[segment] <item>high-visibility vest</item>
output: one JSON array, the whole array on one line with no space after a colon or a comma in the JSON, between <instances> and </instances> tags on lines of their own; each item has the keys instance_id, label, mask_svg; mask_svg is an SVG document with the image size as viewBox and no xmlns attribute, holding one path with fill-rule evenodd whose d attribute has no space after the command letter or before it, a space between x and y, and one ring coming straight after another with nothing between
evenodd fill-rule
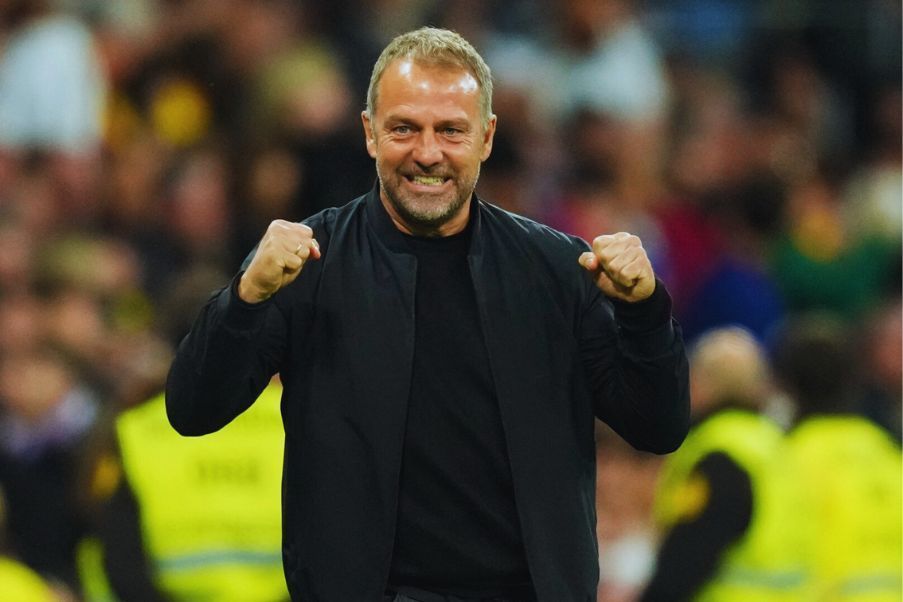
<instances>
[{"instance_id":1,"label":"high-visibility vest","mask_svg":"<svg viewBox=\"0 0 903 602\"><path fill-rule=\"evenodd\" d=\"M7 602L53 602L58 599L51 588L39 575L23 564L4 556L0 556L0 600Z\"/></svg>"},{"instance_id":2,"label":"high-visibility vest","mask_svg":"<svg viewBox=\"0 0 903 602\"><path fill-rule=\"evenodd\" d=\"M807 535L813 580L819 601L896 602L903 600L903 544L903 455L900 448L886 432L866 419L854 416L826 415L806 419L788 435L788 461L800 477L806 497L800 513Z\"/></svg>"},{"instance_id":3,"label":"high-visibility vest","mask_svg":"<svg viewBox=\"0 0 903 602\"><path fill-rule=\"evenodd\" d=\"M279 405L282 387L270 385L250 408L220 431L197 438L182 437L174 431L166 419L163 394L120 415L116 425L125 476L137 499L144 542L160 590L178 601L266 602L288 600L281 555L281 483L284 436Z\"/></svg>"},{"instance_id":4,"label":"high-visibility vest","mask_svg":"<svg viewBox=\"0 0 903 602\"><path fill-rule=\"evenodd\" d=\"M740 410L724 410L705 420L691 431L681 447L665 461L658 485L655 509L657 520L663 531L673 527L681 518L687 505L701 502L687 499L694 468L704 457L717 452L725 453L750 476L753 500L753 509L750 523L745 533L726 549L716 573L694 598L697 602L799 602L807 599L807 582L802 555L801 535L789 521L795 502L795 492L791 476L779 468L779 456L783 443L783 433L772 421L756 413Z\"/></svg>"}]
</instances>

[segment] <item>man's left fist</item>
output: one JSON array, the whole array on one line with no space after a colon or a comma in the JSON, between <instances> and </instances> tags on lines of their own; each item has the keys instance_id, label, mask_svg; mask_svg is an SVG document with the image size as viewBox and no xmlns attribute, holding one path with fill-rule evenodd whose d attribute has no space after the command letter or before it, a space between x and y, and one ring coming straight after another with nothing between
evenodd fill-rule
<instances>
[{"instance_id":1,"label":"man's left fist","mask_svg":"<svg viewBox=\"0 0 903 602\"><path fill-rule=\"evenodd\" d=\"M592 252L583 252L578 259L579 263L590 273L598 287L607 296L629 302L637 302L648 298L654 291L656 284L652 266L639 238L629 233L621 232L615 234L598 236L592 241Z\"/></svg>"}]
</instances>

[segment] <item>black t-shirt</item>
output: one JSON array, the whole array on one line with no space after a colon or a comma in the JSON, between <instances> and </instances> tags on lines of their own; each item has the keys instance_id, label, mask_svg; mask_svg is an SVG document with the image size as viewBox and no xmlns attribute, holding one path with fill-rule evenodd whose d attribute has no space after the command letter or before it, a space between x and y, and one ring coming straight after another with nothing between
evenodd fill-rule
<instances>
[{"instance_id":1,"label":"black t-shirt","mask_svg":"<svg viewBox=\"0 0 903 602\"><path fill-rule=\"evenodd\" d=\"M459 234L441 238L408 237L409 247L418 260L415 319L415 353L400 486L397 528L390 580L391 587L411 586L437 592L464 595L493 595L530 582L522 540L505 437L467 258L470 228Z\"/></svg>"}]
</instances>

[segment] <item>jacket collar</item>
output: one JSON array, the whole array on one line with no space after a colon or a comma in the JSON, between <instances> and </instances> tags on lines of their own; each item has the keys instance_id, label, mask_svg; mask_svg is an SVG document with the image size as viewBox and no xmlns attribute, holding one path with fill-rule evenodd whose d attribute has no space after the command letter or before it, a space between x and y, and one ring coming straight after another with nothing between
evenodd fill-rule
<instances>
[{"instance_id":1,"label":"jacket collar","mask_svg":"<svg viewBox=\"0 0 903 602\"><path fill-rule=\"evenodd\" d=\"M378 179L370 192L364 197L365 209L368 220L380 241L393 252L410 254L404 235L395 225L383 206L379 193L379 184ZM469 255L479 255L482 249L481 232L482 215L485 210L483 202L473 193L470 204L469 226L472 230Z\"/></svg>"}]
</instances>

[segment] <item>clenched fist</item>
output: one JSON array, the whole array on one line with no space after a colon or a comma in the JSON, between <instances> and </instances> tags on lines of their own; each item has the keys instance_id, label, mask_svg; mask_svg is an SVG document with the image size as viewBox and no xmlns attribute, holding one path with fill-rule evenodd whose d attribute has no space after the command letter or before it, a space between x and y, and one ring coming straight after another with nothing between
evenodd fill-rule
<instances>
[{"instance_id":1,"label":"clenched fist","mask_svg":"<svg viewBox=\"0 0 903 602\"><path fill-rule=\"evenodd\" d=\"M592 252L581 253L578 261L592 276L598 287L606 296L630 302L636 302L648 298L655 290L655 278L652 266L639 238L629 233L622 232L611 235L601 235L592 241Z\"/></svg>"},{"instance_id":2,"label":"clenched fist","mask_svg":"<svg viewBox=\"0 0 903 602\"><path fill-rule=\"evenodd\" d=\"M280 289L294 280L301 272L307 259L320 259L320 251L318 243L313 237L313 231L307 225L280 220L274 220L269 226L258 246L255 256L241 278L238 287L238 293L241 299L249 303L257 303L267 299Z\"/></svg>"}]
</instances>

